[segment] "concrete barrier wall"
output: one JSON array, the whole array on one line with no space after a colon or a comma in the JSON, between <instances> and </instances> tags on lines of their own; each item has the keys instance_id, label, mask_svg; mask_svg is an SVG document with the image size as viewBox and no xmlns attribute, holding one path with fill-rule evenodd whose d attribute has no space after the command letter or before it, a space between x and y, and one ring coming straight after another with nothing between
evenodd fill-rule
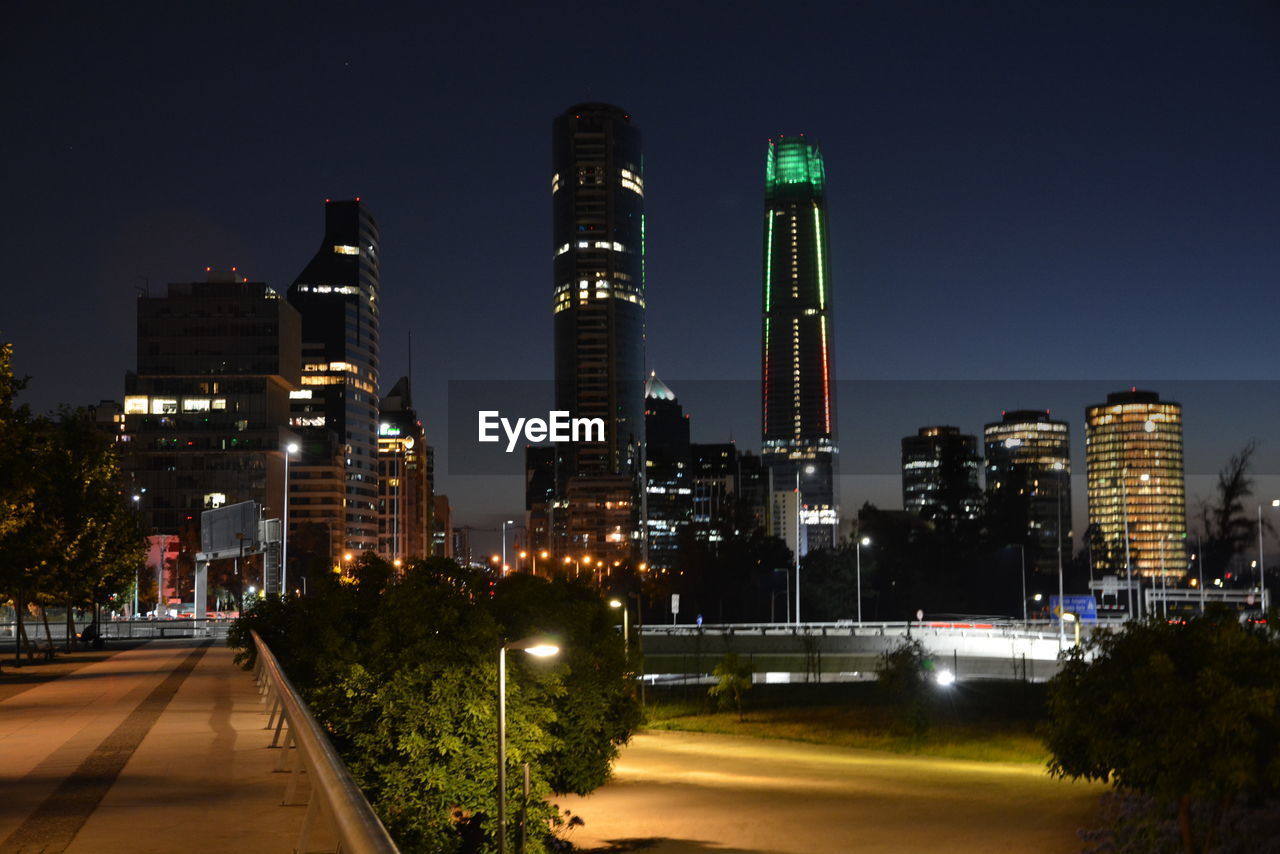
<instances>
[{"instance_id":1,"label":"concrete barrier wall","mask_svg":"<svg viewBox=\"0 0 1280 854\"><path fill-rule=\"evenodd\" d=\"M906 629L834 628L798 633L790 629L722 629L711 627L700 630L645 632L643 639L646 674L696 675L709 673L726 653L735 653L757 674L780 673L801 674L816 672L825 675L873 674L881 655L907 640ZM910 637L920 641L935 665L953 670L958 678L1047 679L1058 671L1059 637L1045 633L1010 633L974 630L914 628Z\"/></svg>"}]
</instances>

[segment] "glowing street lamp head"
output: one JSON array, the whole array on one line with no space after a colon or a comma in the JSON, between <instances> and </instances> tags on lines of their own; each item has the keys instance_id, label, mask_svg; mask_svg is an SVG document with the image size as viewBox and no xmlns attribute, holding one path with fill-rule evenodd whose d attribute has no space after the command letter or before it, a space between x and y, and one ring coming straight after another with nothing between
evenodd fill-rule
<instances>
[{"instance_id":1,"label":"glowing street lamp head","mask_svg":"<svg viewBox=\"0 0 1280 854\"><path fill-rule=\"evenodd\" d=\"M343 557L344 561L351 561L353 558L353 554L350 552L346 552Z\"/></svg>"},{"instance_id":2,"label":"glowing street lamp head","mask_svg":"<svg viewBox=\"0 0 1280 854\"><path fill-rule=\"evenodd\" d=\"M292 443L287 444L285 449L287 453L291 455L297 453L299 450L299 444L290 442Z\"/></svg>"},{"instance_id":3,"label":"glowing street lamp head","mask_svg":"<svg viewBox=\"0 0 1280 854\"><path fill-rule=\"evenodd\" d=\"M549 551L544 549L539 552L539 556L545 559L545 558L549 557Z\"/></svg>"},{"instance_id":4,"label":"glowing street lamp head","mask_svg":"<svg viewBox=\"0 0 1280 854\"><path fill-rule=\"evenodd\" d=\"M537 657L548 657L556 655L560 651L558 646L553 644L540 644L523 649L528 654Z\"/></svg>"},{"instance_id":5,"label":"glowing street lamp head","mask_svg":"<svg viewBox=\"0 0 1280 854\"><path fill-rule=\"evenodd\" d=\"M864 536L859 543L863 546L868 546L872 543L870 537Z\"/></svg>"},{"instance_id":6,"label":"glowing street lamp head","mask_svg":"<svg viewBox=\"0 0 1280 854\"><path fill-rule=\"evenodd\" d=\"M622 607L622 603L618 598L613 598L608 603L611 608L617 609Z\"/></svg>"},{"instance_id":7,"label":"glowing street lamp head","mask_svg":"<svg viewBox=\"0 0 1280 854\"><path fill-rule=\"evenodd\" d=\"M560 646L553 639L543 636L531 636L518 641L504 644L502 649L509 650L520 650L536 657L548 657L556 655L560 650Z\"/></svg>"},{"instance_id":8,"label":"glowing street lamp head","mask_svg":"<svg viewBox=\"0 0 1280 854\"><path fill-rule=\"evenodd\" d=\"M528 555L528 551L521 550L518 554L521 559L525 559Z\"/></svg>"},{"instance_id":9,"label":"glowing street lamp head","mask_svg":"<svg viewBox=\"0 0 1280 854\"><path fill-rule=\"evenodd\" d=\"M500 563L501 559L500 555L496 554L492 554L490 558L491 563L496 564Z\"/></svg>"}]
</instances>

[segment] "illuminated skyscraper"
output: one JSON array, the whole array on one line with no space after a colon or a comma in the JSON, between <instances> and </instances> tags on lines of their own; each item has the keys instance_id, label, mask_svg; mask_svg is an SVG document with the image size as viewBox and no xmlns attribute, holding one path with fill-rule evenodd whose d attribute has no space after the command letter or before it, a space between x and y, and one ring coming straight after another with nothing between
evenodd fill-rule
<instances>
[{"instance_id":1,"label":"illuminated skyscraper","mask_svg":"<svg viewBox=\"0 0 1280 854\"><path fill-rule=\"evenodd\" d=\"M981 507L981 492L979 486L979 471L981 464L975 436L964 434L955 426L927 426L919 429L916 435L901 439L903 502L905 510L944 528L954 528L960 521L976 519Z\"/></svg>"},{"instance_id":2,"label":"illuminated skyscraper","mask_svg":"<svg viewBox=\"0 0 1280 854\"><path fill-rule=\"evenodd\" d=\"M830 274L828 260L824 162L818 147L802 138L782 138L769 142L766 165L764 243L762 374L763 459L770 470L774 493L799 490L801 552L834 544L840 518L834 488L837 451L835 417ZM783 531L784 520L774 519L770 527Z\"/></svg>"},{"instance_id":3,"label":"illuminated skyscraper","mask_svg":"<svg viewBox=\"0 0 1280 854\"><path fill-rule=\"evenodd\" d=\"M1134 576L1158 580L1164 571L1173 582L1187 572L1184 468L1181 405L1160 399L1157 393L1133 389L1108 395L1106 403L1086 408L1086 453L1089 521L1096 532L1092 544L1094 568L1105 573L1126 576L1125 521L1128 525L1128 557Z\"/></svg>"},{"instance_id":4,"label":"illuminated skyscraper","mask_svg":"<svg viewBox=\"0 0 1280 854\"><path fill-rule=\"evenodd\" d=\"M330 551L374 549L378 547L378 409L380 308L379 285L380 258L378 229L372 213L357 199L349 201L326 201L324 237L318 251L289 289L288 300L302 316L302 390L294 397L292 423L303 440L300 459L291 468L291 494L298 499L291 506L291 532L316 523L328 530Z\"/></svg>"},{"instance_id":5,"label":"illuminated skyscraper","mask_svg":"<svg viewBox=\"0 0 1280 854\"><path fill-rule=\"evenodd\" d=\"M566 536L573 542L553 544L556 549L605 549L615 553L629 550L638 525L635 513L644 432L645 280L644 251L644 173L640 132L625 111L609 104L576 104L555 119L553 131L553 292L556 408L580 418L602 418L606 431L604 442L579 443L564 451L556 477L561 513L567 513Z\"/></svg>"},{"instance_id":6,"label":"illuminated skyscraper","mask_svg":"<svg viewBox=\"0 0 1280 854\"><path fill-rule=\"evenodd\" d=\"M1051 419L1046 410L1018 410L1003 412L1001 421L984 425L987 493L993 511L1017 517L1007 520L1017 524L1030 542L1037 544L1033 567L1042 572L1056 572L1060 545L1064 561L1072 557L1071 517L1070 445L1068 423Z\"/></svg>"}]
</instances>

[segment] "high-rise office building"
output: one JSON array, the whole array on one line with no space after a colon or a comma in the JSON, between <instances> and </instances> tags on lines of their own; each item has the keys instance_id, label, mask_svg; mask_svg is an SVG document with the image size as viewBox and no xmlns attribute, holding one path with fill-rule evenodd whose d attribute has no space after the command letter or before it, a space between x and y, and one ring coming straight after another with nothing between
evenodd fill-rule
<instances>
[{"instance_id":1,"label":"high-rise office building","mask_svg":"<svg viewBox=\"0 0 1280 854\"><path fill-rule=\"evenodd\" d=\"M1134 577L1180 579L1188 570L1186 543L1185 492L1181 405L1160 399L1158 393L1133 389L1108 395L1106 403L1091 406L1086 409L1086 455L1089 523L1095 533L1090 544L1095 570L1125 578L1131 565Z\"/></svg>"},{"instance_id":2,"label":"high-rise office building","mask_svg":"<svg viewBox=\"0 0 1280 854\"><path fill-rule=\"evenodd\" d=\"M826 214L824 161L818 147L801 137L770 140L767 154L765 192L762 365L763 431L762 455L770 473L774 493L798 492L798 501L771 501L778 512L800 513L799 551L834 545L840 518L835 490L836 440L830 274ZM775 518L770 526L778 530L794 530L795 523Z\"/></svg>"},{"instance_id":3,"label":"high-rise office building","mask_svg":"<svg viewBox=\"0 0 1280 854\"><path fill-rule=\"evenodd\" d=\"M260 502L265 518L282 518L284 506L284 447L294 438L288 430L290 394L299 388L299 316L268 284L248 281L234 272L210 271L206 282L169 284L166 296L137 299L137 371L127 375L120 442L123 464L140 496L138 504L148 531L169 536L198 530L202 510L250 500Z\"/></svg>"},{"instance_id":4,"label":"high-rise office building","mask_svg":"<svg viewBox=\"0 0 1280 854\"><path fill-rule=\"evenodd\" d=\"M1035 547L1034 568L1042 572L1056 572L1060 553L1064 562L1072 557L1071 474L1069 428L1066 422L1052 419L1048 410L1018 410L1002 412L1001 421L985 424L986 492L990 506L997 512L1015 514L1018 518L1009 520L1020 528Z\"/></svg>"},{"instance_id":5,"label":"high-rise office building","mask_svg":"<svg viewBox=\"0 0 1280 854\"><path fill-rule=\"evenodd\" d=\"M433 548L432 532L433 490L425 432L413 406L408 376L402 377L381 401L378 439L379 487L379 554L392 562L431 556Z\"/></svg>"},{"instance_id":6,"label":"high-rise office building","mask_svg":"<svg viewBox=\"0 0 1280 854\"><path fill-rule=\"evenodd\" d=\"M605 441L577 443L564 451L557 475L557 495L567 503L563 549L607 551L614 557L631 550L637 527L636 500L644 433L645 290L644 241L644 173L640 132L626 112L613 105L589 103L573 106L555 119L553 131L553 291L556 408L579 418L601 418L605 426Z\"/></svg>"},{"instance_id":7,"label":"high-rise office building","mask_svg":"<svg viewBox=\"0 0 1280 854\"><path fill-rule=\"evenodd\" d=\"M714 549L716 544L730 536L750 536L755 530L767 530L769 503L768 477L757 454L738 450L733 441L722 443L694 443L690 445L693 487L693 531L695 539L707 543Z\"/></svg>"},{"instance_id":8,"label":"high-rise office building","mask_svg":"<svg viewBox=\"0 0 1280 854\"><path fill-rule=\"evenodd\" d=\"M328 527L332 551L374 549L378 547L378 416L380 295L379 290L379 236L375 219L359 198L349 201L326 200L324 237L317 252L289 289L288 299L302 317L302 390L295 396L292 421L302 438L301 457L291 467L291 494L298 498L291 506L291 532L314 522Z\"/></svg>"},{"instance_id":9,"label":"high-rise office building","mask_svg":"<svg viewBox=\"0 0 1280 854\"><path fill-rule=\"evenodd\" d=\"M939 526L953 528L961 521L975 519L981 510L981 491L979 485L980 456L977 451L977 437L961 433L957 426L927 426L919 429L916 435L901 439L903 509Z\"/></svg>"},{"instance_id":10,"label":"high-rise office building","mask_svg":"<svg viewBox=\"0 0 1280 854\"><path fill-rule=\"evenodd\" d=\"M673 391L653 373L646 383L646 430L645 469L646 501L643 515L648 539L648 564L656 570L674 567L682 535L690 528L693 509L693 483L691 467L690 422Z\"/></svg>"}]
</instances>

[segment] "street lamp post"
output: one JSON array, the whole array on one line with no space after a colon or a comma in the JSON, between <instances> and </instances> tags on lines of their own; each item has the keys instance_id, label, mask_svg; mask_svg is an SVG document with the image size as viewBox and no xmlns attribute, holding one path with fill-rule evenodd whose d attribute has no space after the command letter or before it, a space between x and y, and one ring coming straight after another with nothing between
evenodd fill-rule
<instances>
[{"instance_id":1,"label":"street lamp post","mask_svg":"<svg viewBox=\"0 0 1280 854\"><path fill-rule=\"evenodd\" d=\"M1059 580L1059 610L1065 614L1065 592L1064 583L1062 537L1062 506L1063 476L1065 472L1065 465L1059 460L1052 465L1058 473L1057 494L1057 524L1055 533L1057 542L1057 565ZM1064 622L1060 617L1059 622L1059 646L1060 652L1065 642L1065 627Z\"/></svg>"},{"instance_id":2,"label":"street lamp post","mask_svg":"<svg viewBox=\"0 0 1280 854\"><path fill-rule=\"evenodd\" d=\"M138 610L138 589L140 582L140 574L135 567L135 580L133 600L133 605L131 617L136 619ZM132 498L135 508L135 515L139 513L141 494L133 494Z\"/></svg>"},{"instance_id":3,"label":"street lamp post","mask_svg":"<svg viewBox=\"0 0 1280 854\"><path fill-rule=\"evenodd\" d=\"M280 591L282 598L287 596L287 552L289 528L289 508L290 504L289 491L289 475L290 459L293 454L298 452L299 448L298 443L290 443L285 446L284 467L284 493L282 534Z\"/></svg>"},{"instance_id":4,"label":"street lamp post","mask_svg":"<svg viewBox=\"0 0 1280 854\"><path fill-rule=\"evenodd\" d=\"M505 520L502 524L502 574L505 578L507 571L507 540L506 529L508 525L514 524L514 520Z\"/></svg>"},{"instance_id":5,"label":"street lamp post","mask_svg":"<svg viewBox=\"0 0 1280 854\"><path fill-rule=\"evenodd\" d=\"M624 647L624 651L629 655L629 624L628 609L625 601L615 598L610 600L609 604L611 608L622 610Z\"/></svg>"},{"instance_id":6,"label":"street lamp post","mask_svg":"<svg viewBox=\"0 0 1280 854\"><path fill-rule=\"evenodd\" d=\"M1028 622L1028 610L1026 586L1026 575L1025 548L1025 544L1013 544L1013 546L1019 550L1020 555L1022 590L1022 604L1024 628Z\"/></svg>"},{"instance_id":7,"label":"street lamp post","mask_svg":"<svg viewBox=\"0 0 1280 854\"><path fill-rule=\"evenodd\" d=\"M505 854L506 850L506 656L507 650L520 650L536 657L548 657L559 653L559 647L544 638L530 637L519 641L499 645L498 697L498 783L497 787L498 813L498 854Z\"/></svg>"},{"instance_id":8,"label":"street lamp post","mask_svg":"<svg viewBox=\"0 0 1280 854\"><path fill-rule=\"evenodd\" d=\"M857 596L857 620L860 625L863 619L862 612L861 559L861 547L870 545L871 541L869 537L864 536L859 539L856 544L856 574Z\"/></svg>"},{"instance_id":9,"label":"street lamp post","mask_svg":"<svg viewBox=\"0 0 1280 854\"><path fill-rule=\"evenodd\" d=\"M1258 561L1260 585L1260 592L1264 609L1268 603L1267 601L1264 550L1263 523L1263 506L1260 502L1258 506L1258 539L1259 557ZM1280 499L1274 499L1271 503L1271 507L1280 507Z\"/></svg>"},{"instance_id":10,"label":"street lamp post","mask_svg":"<svg viewBox=\"0 0 1280 854\"><path fill-rule=\"evenodd\" d=\"M796 501L795 518L795 542L794 565L796 578L795 593L795 623L798 628L801 621L800 596L800 558L801 536L801 497L800 480L802 467L805 474L811 474L816 470L813 465L801 466L797 465L795 473L795 497Z\"/></svg>"}]
</instances>

